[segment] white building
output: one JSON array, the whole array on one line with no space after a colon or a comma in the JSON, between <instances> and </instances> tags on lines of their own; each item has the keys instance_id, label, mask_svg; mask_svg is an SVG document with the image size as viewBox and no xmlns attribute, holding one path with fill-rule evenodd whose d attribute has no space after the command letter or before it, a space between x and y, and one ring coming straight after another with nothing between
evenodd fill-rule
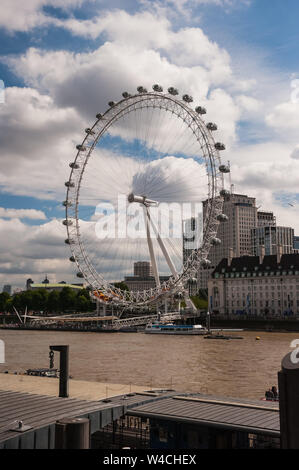
<instances>
[{"instance_id":1,"label":"white building","mask_svg":"<svg viewBox=\"0 0 299 470\"><path fill-rule=\"evenodd\" d=\"M277 255L264 256L264 250L261 250L261 256L247 256L235 258L226 258L222 260L214 271L208 285L210 304L210 311L223 315L249 315L271 317L299 316L299 254L282 254L282 250L279 246Z\"/></svg>"}]
</instances>

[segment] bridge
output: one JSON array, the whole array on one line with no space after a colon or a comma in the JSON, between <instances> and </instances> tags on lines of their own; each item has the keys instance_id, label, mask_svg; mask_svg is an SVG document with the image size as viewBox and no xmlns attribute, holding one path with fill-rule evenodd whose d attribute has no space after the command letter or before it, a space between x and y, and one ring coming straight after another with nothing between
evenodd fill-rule
<instances>
[{"instance_id":1,"label":"bridge","mask_svg":"<svg viewBox=\"0 0 299 470\"><path fill-rule=\"evenodd\" d=\"M180 313L176 312L172 312L162 315L161 314L145 315L137 317L126 318L114 320L112 324L112 328L119 329L123 327L138 326L146 325L148 323L159 320L159 319L164 322L165 321L171 321L179 319L181 319L181 317Z\"/></svg>"}]
</instances>

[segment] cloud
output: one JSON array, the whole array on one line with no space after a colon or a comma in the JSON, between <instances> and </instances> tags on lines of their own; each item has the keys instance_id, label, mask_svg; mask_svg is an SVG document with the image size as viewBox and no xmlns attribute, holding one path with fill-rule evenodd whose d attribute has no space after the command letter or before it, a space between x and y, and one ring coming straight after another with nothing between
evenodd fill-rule
<instances>
[{"instance_id":1,"label":"cloud","mask_svg":"<svg viewBox=\"0 0 299 470\"><path fill-rule=\"evenodd\" d=\"M20 88L14 87L6 89L6 103L0 107L1 168L0 183L3 191L19 195L27 195L44 198L61 198L64 190L64 183L68 178L68 162L73 160L75 152L75 144L79 136L78 132L81 126L81 121L76 111L71 108L58 108L50 96L41 94L37 90L30 88Z\"/></svg>"},{"instance_id":2,"label":"cloud","mask_svg":"<svg viewBox=\"0 0 299 470\"><path fill-rule=\"evenodd\" d=\"M54 25L58 25L61 23L57 19L44 12L43 8L47 6L68 10L68 9L82 6L85 0L28 0L21 2L18 0L1 0L0 29L1 27L10 32L24 31L26 32L36 27Z\"/></svg>"},{"instance_id":3,"label":"cloud","mask_svg":"<svg viewBox=\"0 0 299 470\"><path fill-rule=\"evenodd\" d=\"M0 218L7 218L11 219L16 218L23 218L35 220L45 220L46 218L45 214L42 211L33 209L11 209L1 208L0 206Z\"/></svg>"},{"instance_id":4,"label":"cloud","mask_svg":"<svg viewBox=\"0 0 299 470\"><path fill-rule=\"evenodd\" d=\"M299 160L299 146L298 144L294 150L293 150L291 154L291 158L295 160Z\"/></svg>"},{"instance_id":5,"label":"cloud","mask_svg":"<svg viewBox=\"0 0 299 470\"><path fill-rule=\"evenodd\" d=\"M161 83L166 90L169 86L176 86L182 94L187 93L193 96L195 104L204 104L209 112L208 118L216 121L222 131L221 137L229 146L236 138L236 123L239 116L238 104L227 89L232 86L237 89L237 81L231 68L229 53L208 38L200 28L185 28L173 31L170 22L163 17L159 18L148 12L137 13L132 15L117 9L91 21L70 20L66 25L75 33L95 36L100 33L105 33L107 41L91 52L73 54L67 51L42 51L32 47L21 57L6 59L13 71L23 78L28 86L36 88L39 92L50 96L58 108L73 107L90 121L95 114L106 109L108 100L118 100L124 90L132 92L140 83L150 89L153 83ZM195 49L192 44L198 44ZM240 81L241 89L244 84ZM247 98L244 93L243 101Z\"/></svg>"},{"instance_id":6,"label":"cloud","mask_svg":"<svg viewBox=\"0 0 299 470\"><path fill-rule=\"evenodd\" d=\"M54 26L69 29L75 33L81 35L86 35L88 27L90 30L90 36L94 37L101 33L100 21L97 19L81 21L72 16L75 9L89 6L89 4L93 5L99 17L102 16L102 11L108 8L113 8L120 4L118 2L103 0L28 0L21 2L18 0L2 0L1 7L0 27L9 32L27 32L35 28ZM165 16L173 16L174 12L188 18L202 5L213 5L225 8L228 11L237 5L249 5L251 0L182 0L140 1L136 0L135 8L137 8L139 3L144 10L159 13L163 12ZM64 10L67 14L67 20L58 18L45 10L46 7L58 8Z\"/></svg>"},{"instance_id":7,"label":"cloud","mask_svg":"<svg viewBox=\"0 0 299 470\"><path fill-rule=\"evenodd\" d=\"M292 144L278 141L273 141L260 144L254 144L235 148L230 154L232 180L235 185L235 192L245 194L252 197L256 197L257 201L257 206L262 205L262 209L267 211L269 210L274 212L277 218L277 225L284 225L294 227L296 232L299 233L299 221L296 212L299 208L293 208L283 203L279 195L285 193L287 187L289 193L293 195L288 198L291 201L295 200L298 193L298 185L299 161L291 158Z\"/></svg>"},{"instance_id":8,"label":"cloud","mask_svg":"<svg viewBox=\"0 0 299 470\"><path fill-rule=\"evenodd\" d=\"M36 281L40 281L43 277L45 273L48 273L51 280L70 280L74 281L74 272L68 261L69 251L64 243L65 231L60 221L54 220L41 225L29 225L17 219L0 219L1 244L0 249L0 283L7 283L20 286L24 286L27 278L31 277Z\"/></svg>"},{"instance_id":9,"label":"cloud","mask_svg":"<svg viewBox=\"0 0 299 470\"><path fill-rule=\"evenodd\" d=\"M294 102L290 101L282 103L276 106L273 111L269 113L266 117L266 123L271 127L279 134L283 137L289 139L297 139L298 134L299 120L299 102Z\"/></svg>"}]
</instances>

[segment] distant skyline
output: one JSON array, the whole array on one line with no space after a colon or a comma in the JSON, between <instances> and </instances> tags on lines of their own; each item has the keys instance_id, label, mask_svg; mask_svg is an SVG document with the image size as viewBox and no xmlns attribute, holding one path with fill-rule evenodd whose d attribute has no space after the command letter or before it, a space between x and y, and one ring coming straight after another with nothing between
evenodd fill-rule
<instances>
[{"instance_id":1,"label":"distant skyline","mask_svg":"<svg viewBox=\"0 0 299 470\"><path fill-rule=\"evenodd\" d=\"M77 282L73 264L68 261L70 253L64 242L67 233L61 223L64 213L61 204L65 197L64 183L70 174L68 164L75 157L75 144L81 141L84 130L93 122L96 113L105 111L109 100L119 100L123 90L134 91L137 85L144 85L150 89L153 83L177 87L181 93L190 93L196 103L203 103L208 110L207 119L218 124L217 140L225 142L227 149L221 156L224 162L230 160L232 180L236 193L256 197L260 210L273 211L277 219L277 225L293 227L299 236L299 139L298 135L299 113L299 82L298 29L299 3L295 0L175 0L25 0L2 0L0 23L0 121L1 162L0 183L0 285L24 286L27 278L42 279L45 273L54 281Z\"/></svg>"}]
</instances>

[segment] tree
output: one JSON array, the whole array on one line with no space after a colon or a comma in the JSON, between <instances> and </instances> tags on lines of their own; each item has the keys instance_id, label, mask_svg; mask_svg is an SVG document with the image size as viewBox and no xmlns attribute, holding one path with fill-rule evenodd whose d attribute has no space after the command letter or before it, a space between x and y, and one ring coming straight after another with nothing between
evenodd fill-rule
<instances>
[{"instance_id":1,"label":"tree","mask_svg":"<svg viewBox=\"0 0 299 470\"><path fill-rule=\"evenodd\" d=\"M9 304L9 300L11 299L10 295L6 292L2 292L0 295L0 312L6 312Z\"/></svg>"},{"instance_id":2,"label":"tree","mask_svg":"<svg viewBox=\"0 0 299 470\"><path fill-rule=\"evenodd\" d=\"M76 293L69 287L64 287L59 294L60 307L62 311L70 310L74 310L76 307Z\"/></svg>"},{"instance_id":3,"label":"tree","mask_svg":"<svg viewBox=\"0 0 299 470\"><path fill-rule=\"evenodd\" d=\"M126 285L124 281L119 282L115 283L114 284L115 287L120 289L121 290L125 291L129 291L129 289L127 285Z\"/></svg>"},{"instance_id":4,"label":"tree","mask_svg":"<svg viewBox=\"0 0 299 470\"><path fill-rule=\"evenodd\" d=\"M49 312L58 312L60 309L60 296L58 291L57 291L54 290L49 293L46 305L46 310Z\"/></svg>"}]
</instances>

